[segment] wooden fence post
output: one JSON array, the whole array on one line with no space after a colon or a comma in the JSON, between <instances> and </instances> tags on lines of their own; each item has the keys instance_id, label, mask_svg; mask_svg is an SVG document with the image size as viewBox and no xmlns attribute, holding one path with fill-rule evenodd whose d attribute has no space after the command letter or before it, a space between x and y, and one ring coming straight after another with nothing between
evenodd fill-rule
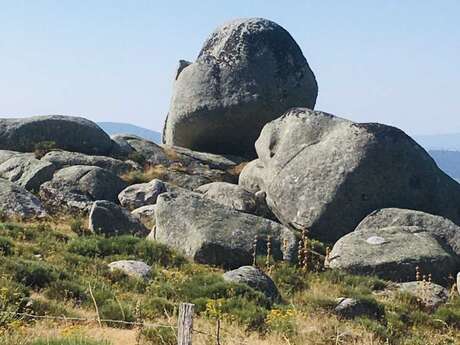
<instances>
[{"instance_id":1,"label":"wooden fence post","mask_svg":"<svg viewBox=\"0 0 460 345\"><path fill-rule=\"evenodd\" d=\"M193 320L194 308L194 304L187 303L183 303L179 306L178 329L178 345L192 345Z\"/></svg>"}]
</instances>

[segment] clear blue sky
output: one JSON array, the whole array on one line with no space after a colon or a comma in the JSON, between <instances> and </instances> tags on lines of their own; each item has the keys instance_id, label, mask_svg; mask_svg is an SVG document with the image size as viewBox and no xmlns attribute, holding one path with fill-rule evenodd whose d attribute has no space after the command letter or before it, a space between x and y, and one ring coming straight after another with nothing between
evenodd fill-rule
<instances>
[{"instance_id":1,"label":"clear blue sky","mask_svg":"<svg viewBox=\"0 0 460 345\"><path fill-rule=\"evenodd\" d=\"M263 17L276 21L288 30L301 47L319 82L318 109L358 121L375 121L395 125L412 134L460 132L460 1L453 0L319 1L253 1L249 0L213 1L182 1L28 0L0 0L0 117L8 117L41 114L64 114L85 116L93 120L128 122L160 131L169 106L174 71L179 59L194 60L208 34L221 23L237 17Z\"/></svg>"}]
</instances>

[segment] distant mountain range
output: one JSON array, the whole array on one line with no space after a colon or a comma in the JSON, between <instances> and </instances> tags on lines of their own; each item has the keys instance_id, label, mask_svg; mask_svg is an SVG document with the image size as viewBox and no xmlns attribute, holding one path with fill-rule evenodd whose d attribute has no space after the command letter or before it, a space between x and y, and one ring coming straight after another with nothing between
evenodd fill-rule
<instances>
[{"instance_id":1,"label":"distant mountain range","mask_svg":"<svg viewBox=\"0 0 460 345\"><path fill-rule=\"evenodd\" d=\"M460 181L460 133L458 134L428 135L414 136L414 139L427 150L442 170L452 177ZM99 122L98 125L110 135L117 134L133 134L139 136L157 143L161 143L161 133L138 126L126 123L110 122Z\"/></svg>"},{"instance_id":2,"label":"distant mountain range","mask_svg":"<svg viewBox=\"0 0 460 345\"><path fill-rule=\"evenodd\" d=\"M417 135L413 137L421 146L428 150L451 150L460 151L460 133L454 133L452 134L426 135Z\"/></svg>"},{"instance_id":3,"label":"distant mountain range","mask_svg":"<svg viewBox=\"0 0 460 345\"><path fill-rule=\"evenodd\" d=\"M127 123L109 122L98 122L97 124L106 132L110 135L117 134L133 134L146 139L152 141L156 143L161 143L161 133L159 132L148 129L138 126Z\"/></svg>"}]
</instances>

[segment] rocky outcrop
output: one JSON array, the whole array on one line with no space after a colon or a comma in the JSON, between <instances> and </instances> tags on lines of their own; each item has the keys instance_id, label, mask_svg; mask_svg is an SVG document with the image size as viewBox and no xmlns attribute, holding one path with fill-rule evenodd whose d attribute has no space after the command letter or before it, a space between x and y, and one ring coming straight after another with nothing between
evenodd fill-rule
<instances>
[{"instance_id":1,"label":"rocky outcrop","mask_svg":"<svg viewBox=\"0 0 460 345\"><path fill-rule=\"evenodd\" d=\"M220 27L209 37L194 63L182 65L178 71L174 86L172 101L163 134L163 139L166 144L190 148L199 151L254 156L254 144L264 124L276 118L289 108L297 106L314 107L318 90L314 75L299 47L287 31L275 23L261 18L235 20Z\"/></svg>"},{"instance_id":2,"label":"rocky outcrop","mask_svg":"<svg viewBox=\"0 0 460 345\"><path fill-rule=\"evenodd\" d=\"M230 271L225 272L223 276L224 280L231 282L238 283L246 284L252 288L261 292L269 299L273 302L278 302L282 299L275 284L272 279L268 276L260 269L252 266L244 266L237 269Z\"/></svg>"},{"instance_id":3,"label":"rocky outcrop","mask_svg":"<svg viewBox=\"0 0 460 345\"><path fill-rule=\"evenodd\" d=\"M121 175L133 170L141 169L140 165L132 161L123 161L112 158L111 157L86 155L81 153L54 150L48 153L40 159L42 160L40 161L52 163L56 168L60 169L66 167L77 165L97 166L111 172L116 175Z\"/></svg>"},{"instance_id":4,"label":"rocky outcrop","mask_svg":"<svg viewBox=\"0 0 460 345\"><path fill-rule=\"evenodd\" d=\"M132 211L131 214L139 219L146 227L151 228L155 225L156 221L155 214L156 205L147 205L138 208Z\"/></svg>"},{"instance_id":5,"label":"rocky outcrop","mask_svg":"<svg viewBox=\"0 0 460 345\"><path fill-rule=\"evenodd\" d=\"M376 230L372 229L361 229L346 235L336 242L329 256L328 262L329 268L341 269L353 274L376 275L384 279L395 281L412 281L416 276L416 269L431 275L434 282L445 283L448 276L456 271L459 266L459 258L448 248L440 243L435 236L421 227L415 226L393 226Z\"/></svg>"},{"instance_id":6,"label":"rocky outcrop","mask_svg":"<svg viewBox=\"0 0 460 345\"><path fill-rule=\"evenodd\" d=\"M132 210L146 205L153 205L156 203L158 196L162 193L166 192L166 187L164 183L157 179L155 179L147 183L136 184L129 186L119 193L118 198L122 206Z\"/></svg>"},{"instance_id":7,"label":"rocky outcrop","mask_svg":"<svg viewBox=\"0 0 460 345\"><path fill-rule=\"evenodd\" d=\"M202 263L222 266L228 268L235 268L250 264L252 260L252 244L257 236L257 253L263 254L266 250L266 242L269 235L271 238L273 258L279 259L294 260L296 256L296 248L297 242L295 234L290 230L279 224L266 219L236 211L206 198L196 193L182 192L180 193L165 193L160 195L157 201L156 214L156 236L157 240L181 252L197 262Z\"/></svg>"},{"instance_id":8,"label":"rocky outcrop","mask_svg":"<svg viewBox=\"0 0 460 345\"><path fill-rule=\"evenodd\" d=\"M120 260L108 264L110 271L120 271L129 276L137 278L145 279L149 278L151 271L151 267L145 263L141 261L129 260Z\"/></svg>"},{"instance_id":9,"label":"rocky outcrop","mask_svg":"<svg viewBox=\"0 0 460 345\"><path fill-rule=\"evenodd\" d=\"M134 217L129 211L109 201L103 200L98 200L93 203L89 215L89 228L93 233L102 234L110 236L123 235L127 234L141 236L146 236L149 234L150 230L143 225L138 218Z\"/></svg>"},{"instance_id":10,"label":"rocky outcrop","mask_svg":"<svg viewBox=\"0 0 460 345\"><path fill-rule=\"evenodd\" d=\"M46 216L47 214L39 199L23 188L6 180L0 178L0 213L4 216L14 219L27 219L42 218Z\"/></svg>"},{"instance_id":11,"label":"rocky outcrop","mask_svg":"<svg viewBox=\"0 0 460 345\"><path fill-rule=\"evenodd\" d=\"M0 164L0 178L7 179L30 191L37 191L44 182L51 180L52 176L56 169L54 165L49 162L39 160L35 158L33 154L19 154L13 156Z\"/></svg>"},{"instance_id":12,"label":"rocky outcrop","mask_svg":"<svg viewBox=\"0 0 460 345\"><path fill-rule=\"evenodd\" d=\"M359 124L325 113L302 108L295 108L265 126L255 144L259 159L246 167L241 174L240 182L243 187L253 191L257 185L266 192L268 205L280 221L299 230L308 229L312 237L327 241L334 241L353 230L362 219L376 209L391 207L414 209L446 217L460 225L460 185L441 171L425 151L400 129L380 124Z\"/></svg>"},{"instance_id":13,"label":"rocky outcrop","mask_svg":"<svg viewBox=\"0 0 460 345\"><path fill-rule=\"evenodd\" d=\"M40 188L39 194L46 207L51 211L56 212L63 212L67 211L74 212L83 212L88 211L94 200L100 200L117 201L117 197L120 191L126 187L126 183L110 172L101 168L93 166L82 166L78 165L61 169L55 173L52 180L43 184Z\"/></svg>"},{"instance_id":14,"label":"rocky outcrop","mask_svg":"<svg viewBox=\"0 0 460 345\"><path fill-rule=\"evenodd\" d=\"M15 119L0 119L0 149L7 150L12 150L24 152L32 152L36 149L36 145L45 142L52 142L55 147L69 151L90 154L108 154L112 147L112 142L109 137L101 128L91 121L80 117L75 117L56 115L49 116L36 116L27 118Z\"/></svg>"},{"instance_id":15,"label":"rocky outcrop","mask_svg":"<svg viewBox=\"0 0 460 345\"><path fill-rule=\"evenodd\" d=\"M444 217L432 215L424 212L404 209L388 208L374 211L361 221L355 230L356 231L363 229L371 229L377 233L381 229L389 227L398 226L420 227L435 237L445 247L449 247L460 259L460 227Z\"/></svg>"}]
</instances>

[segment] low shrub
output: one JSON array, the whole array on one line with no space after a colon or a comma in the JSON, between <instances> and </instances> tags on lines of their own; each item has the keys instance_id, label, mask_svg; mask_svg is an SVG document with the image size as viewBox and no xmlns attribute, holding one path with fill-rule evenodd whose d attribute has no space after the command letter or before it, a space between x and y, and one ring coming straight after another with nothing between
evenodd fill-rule
<instances>
[{"instance_id":1,"label":"low shrub","mask_svg":"<svg viewBox=\"0 0 460 345\"><path fill-rule=\"evenodd\" d=\"M0 236L0 255L7 256L12 255L14 251L14 245L12 241L8 238L6 237Z\"/></svg>"},{"instance_id":2,"label":"low shrub","mask_svg":"<svg viewBox=\"0 0 460 345\"><path fill-rule=\"evenodd\" d=\"M99 308L99 314L101 319L106 320L133 322L135 321L135 317L131 306L127 304L120 302L116 300L106 300ZM111 327L124 328L131 328L131 325L117 322L106 321L105 324Z\"/></svg>"},{"instance_id":3,"label":"low shrub","mask_svg":"<svg viewBox=\"0 0 460 345\"><path fill-rule=\"evenodd\" d=\"M52 282L58 279L59 275L56 269L48 263L36 261L19 259L5 259L0 266L0 271L2 271L13 277L15 281L23 284L34 289L40 289L46 287Z\"/></svg>"},{"instance_id":4,"label":"low shrub","mask_svg":"<svg viewBox=\"0 0 460 345\"><path fill-rule=\"evenodd\" d=\"M177 345L177 339L176 332L174 328L164 327L159 327L157 328L144 328L141 332L140 339L143 344L156 345Z\"/></svg>"},{"instance_id":5,"label":"low shrub","mask_svg":"<svg viewBox=\"0 0 460 345\"><path fill-rule=\"evenodd\" d=\"M30 345L110 345L110 343L106 341L93 340L88 338L78 337L71 337L67 338L46 338L34 340Z\"/></svg>"}]
</instances>

